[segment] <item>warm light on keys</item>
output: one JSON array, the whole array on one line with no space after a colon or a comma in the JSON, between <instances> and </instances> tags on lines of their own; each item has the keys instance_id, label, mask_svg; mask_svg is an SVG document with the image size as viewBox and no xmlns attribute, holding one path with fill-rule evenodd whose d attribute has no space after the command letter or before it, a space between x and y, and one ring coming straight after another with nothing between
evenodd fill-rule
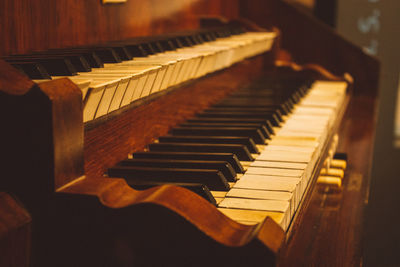
<instances>
[{"instance_id":1,"label":"warm light on keys","mask_svg":"<svg viewBox=\"0 0 400 267\"><path fill-rule=\"evenodd\" d=\"M330 163L330 166L333 168L339 168L345 170L347 167L347 162L344 160L336 159L332 159Z\"/></svg>"},{"instance_id":2,"label":"warm light on keys","mask_svg":"<svg viewBox=\"0 0 400 267\"><path fill-rule=\"evenodd\" d=\"M328 168L322 168L320 174L321 175L326 175L331 176L338 177L342 179L343 179L344 175L344 170L342 169L336 168L332 168L326 169Z\"/></svg>"},{"instance_id":3,"label":"warm light on keys","mask_svg":"<svg viewBox=\"0 0 400 267\"><path fill-rule=\"evenodd\" d=\"M326 176L322 175L320 176L319 176L317 180L317 184L321 184L330 186L338 188L340 188L342 184L342 180L340 178L331 176Z\"/></svg>"}]
</instances>

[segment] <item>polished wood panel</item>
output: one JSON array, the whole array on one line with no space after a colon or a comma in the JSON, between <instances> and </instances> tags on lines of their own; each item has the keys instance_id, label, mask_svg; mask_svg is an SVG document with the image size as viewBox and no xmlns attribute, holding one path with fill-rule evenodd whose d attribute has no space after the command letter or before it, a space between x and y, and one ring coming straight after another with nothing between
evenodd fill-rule
<instances>
[{"instance_id":1,"label":"polished wood panel","mask_svg":"<svg viewBox=\"0 0 400 267\"><path fill-rule=\"evenodd\" d=\"M29 51L44 50L51 48L96 44L107 41L120 40L143 35L152 35L186 29L193 29L198 27L196 15L221 15L228 18L238 17L238 0L175 0L171 1L159 0L144 1L140 0L130 0L123 4L113 5L104 5L98 0L62 0L58 1L46 0L31 1L17 0L5 0L0 2L0 41L2 45L0 49L0 55L21 54Z\"/></svg>"}]
</instances>

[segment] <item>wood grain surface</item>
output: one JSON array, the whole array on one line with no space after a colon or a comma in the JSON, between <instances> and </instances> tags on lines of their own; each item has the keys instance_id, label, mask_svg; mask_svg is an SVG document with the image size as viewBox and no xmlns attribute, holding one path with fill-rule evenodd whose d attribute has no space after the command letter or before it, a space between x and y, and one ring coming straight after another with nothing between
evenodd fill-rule
<instances>
[{"instance_id":1,"label":"wood grain surface","mask_svg":"<svg viewBox=\"0 0 400 267\"><path fill-rule=\"evenodd\" d=\"M29 51L33 51L72 46L97 44L108 41L117 40L122 40L132 37L157 34L186 29L194 29L198 27L197 15L216 15L231 18L237 17L239 12L238 0L151 0L147 1L139 0L130 0L123 4L113 5L103 5L100 0L62 0L58 1L46 0L29 1L19 0L0 1L0 40L2 44L0 48L0 56L25 53Z\"/></svg>"}]
</instances>

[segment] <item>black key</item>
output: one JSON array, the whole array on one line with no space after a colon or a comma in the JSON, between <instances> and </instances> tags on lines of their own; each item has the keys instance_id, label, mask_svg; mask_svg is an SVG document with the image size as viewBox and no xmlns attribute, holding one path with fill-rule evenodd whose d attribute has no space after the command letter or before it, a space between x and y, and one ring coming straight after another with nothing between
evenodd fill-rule
<instances>
[{"instance_id":1,"label":"black key","mask_svg":"<svg viewBox=\"0 0 400 267\"><path fill-rule=\"evenodd\" d=\"M183 183L200 183L205 185L212 190L217 190L226 191L230 189L228 182L220 171L216 170L187 169L163 168L137 167L120 166L116 166L108 169L108 175L111 177L121 177L127 180L128 184L132 181L140 181L163 182L168 183L172 182Z\"/></svg>"},{"instance_id":2,"label":"black key","mask_svg":"<svg viewBox=\"0 0 400 267\"><path fill-rule=\"evenodd\" d=\"M148 55L151 55L159 53L159 52L156 47L151 43L147 42L142 44L143 49L145 50Z\"/></svg>"},{"instance_id":3,"label":"black key","mask_svg":"<svg viewBox=\"0 0 400 267\"><path fill-rule=\"evenodd\" d=\"M263 107L264 106L281 104L282 103L277 103L277 99L273 98L237 98L233 97L231 98L227 98L217 103L217 105L242 105L255 106L259 106Z\"/></svg>"},{"instance_id":4,"label":"black key","mask_svg":"<svg viewBox=\"0 0 400 267\"><path fill-rule=\"evenodd\" d=\"M222 102L216 104L211 107L216 108L234 108L253 109L262 109L267 107L271 107L271 109L275 110L279 110L283 111L282 106L287 104L288 100L284 100L282 104L267 104L263 102L255 102L255 100L252 104L251 101L247 102L232 101ZM290 107L289 111L292 109Z\"/></svg>"},{"instance_id":5,"label":"black key","mask_svg":"<svg viewBox=\"0 0 400 267\"><path fill-rule=\"evenodd\" d=\"M229 153L212 153L178 152L157 152L150 151L146 152L135 152L133 155L134 158L151 159L165 159L190 160L213 161L224 161L229 163L234 169L238 173L244 173L244 170L241 164L235 154Z\"/></svg>"},{"instance_id":6,"label":"black key","mask_svg":"<svg viewBox=\"0 0 400 267\"><path fill-rule=\"evenodd\" d=\"M30 62L20 62L16 63L12 63L13 66L20 69L31 79L51 79L51 77L49 74L40 63Z\"/></svg>"},{"instance_id":7,"label":"black key","mask_svg":"<svg viewBox=\"0 0 400 267\"><path fill-rule=\"evenodd\" d=\"M218 161L205 161L183 160L177 160L155 159L141 159L136 158L132 159L127 159L122 161L117 164L119 166L132 166L143 167L166 168L194 169L206 169L219 170L224 176L227 180L232 182L236 181L236 173L232 167L228 162Z\"/></svg>"},{"instance_id":8,"label":"black key","mask_svg":"<svg viewBox=\"0 0 400 267\"><path fill-rule=\"evenodd\" d=\"M244 118L261 119L269 120L272 124L274 126L278 126L280 125L280 121L276 114L272 113L267 115L265 114L252 114L229 112L224 112L226 113L220 112L204 112L196 115L198 116L196 117L215 118L233 118L240 119Z\"/></svg>"},{"instance_id":9,"label":"black key","mask_svg":"<svg viewBox=\"0 0 400 267\"><path fill-rule=\"evenodd\" d=\"M76 69L75 69L70 60L60 57L53 57L41 58L28 56L26 57L7 58L6 61L17 64L20 62L34 62L38 63L42 65L46 71L48 73L52 76L69 76L76 75L77 73Z\"/></svg>"},{"instance_id":10,"label":"black key","mask_svg":"<svg viewBox=\"0 0 400 267\"><path fill-rule=\"evenodd\" d=\"M284 102L283 104L279 105L272 105L260 107L248 106L233 106L235 105L229 106L221 106L217 104L213 106L209 109L204 110L206 111L233 111L254 112L258 112L262 113L271 112L277 112L278 115L286 115L290 113L290 108L289 110Z\"/></svg>"},{"instance_id":11,"label":"black key","mask_svg":"<svg viewBox=\"0 0 400 267\"><path fill-rule=\"evenodd\" d=\"M239 90L231 94L229 97L252 97L256 96L265 97L272 97L276 94L275 90L256 90L248 89L246 90Z\"/></svg>"},{"instance_id":12,"label":"black key","mask_svg":"<svg viewBox=\"0 0 400 267\"><path fill-rule=\"evenodd\" d=\"M77 56L83 57L88 64L90 68L98 68L103 67L103 63L95 52L87 48L65 48L63 49L51 49L47 51L46 50L46 54L50 54L68 57L70 56L74 56L79 55ZM73 64L74 64L74 60L71 60ZM80 71L82 70L77 70Z\"/></svg>"},{"instance_id":13,"label":"black key","mask_svg":"<svg viewBox=\"0 0 400 267\"><path fill-rule=\"evenodd\" d=\"M150 151L177 152L188 152L223 153L232 153L236 155L239 160L246 161L253 161L254 159L251 154L246 147L242 145L228 144L204 144L182 143L153 143L148 146Z\"/></svg>"},{"instance_id":14,"label":"black key","mask_svg":"<svg viewBox=\"0 0 400 267\"><path fill-rule=\"evenodd\" d=\"M74 67L70 61L71 60L65 59L47 59L39 61L44 67L50 75L57 76L69 76L76 75L77 73L76 69Z\"/></svg>"},{"instance_id":15,"label":"black key","mask_svg":"<svg viewBox=\"0 0 400 267\"><path fill-rule=\"evenodd\" d=\"M200 34L202 38L205 42L208 42L213 41L211 36L207 33L202 33Z\"/></svg>"},{"instance_id":16,"label":"black key","mask_svg":"<svg viewBox=\"0 0 400 267\"><path fill-rule=\"evenodd\" d=\"M162 47L164 51L171 51L176 50L176 48L172 41L169 39L161 39L163 40L159 40L159 42Z\"/></svg>"},{"instance_id":17,"label":"black key","mask_svg":"<svg viewBox=\"0 0 400 267\"><path fill-rule=\"evenodd\" d=\"M92 69L93 68L100 68L104 67L104 63L103 62L97 54L93 51L92 51L85 49L81 49L73 48L72 50L68 51L66 51L62 50L62 53L67 53L65 54L72 53L77 53L83 57ZM57 52L59 52L58 49Z\"/></svg>"},{"instance_id":18,"label":"black key","mask_svg":"<svg viewBox=\"0 0 400 267\"><path fill-rule=\"evenodd\" d=\"M283 122L282 115L282 114L279 109L275 108L269 109L268 108L264 110L248 109L233 107L235 108L227 108L223 107L225 108L211 108L204 111L202 112L205 113L229 113L241 115L241 114L246 115L248 115L248 117L253 117L264 118L264 116L268 118L271 114L277 118L279 122Z\"/></svg>"},{"instance_id":19,"label":"black key","mask_svg":"<svg viewBox=\"0 0 400 267\"><path fill-rule=\"evenodd\" d=\"M40 60L44 60L47 58L53 58L68 59L72 64L76 71L83 72L87 72L91 71L91 68L86 60L82 55L75 53L66 53L54 50L53 50L48 51L44 52L46 53L40 52L28 55L18 55L17 58L20 58L33 60L37 61Z\"/></svg>"},{"instance_id":20,"label":"black key","mask_svg":"<svg viewBox=\"0 0 400 267\"><path fill-rule=\"evenodd\" d=\"M45 57L46 57L54 55L70 60L70 61L76 70L76 71L81 72L90 72L91 70L91 68L89 64L85 58L84 59L83 55L78 54L66 53L61 53L57 54L53 53L50 53L45 55ZM39 55L40 58L43 55Z\"/></svg>"},{"instance_id":21,"label":"black key","mask_svg":"<svg viewBox=\"0 0 400 267\"><path fill-rule=\"evenodd\" d=\"M128 50L132 57L147 57L149 54L143 46L142 44L126 44L125 46Z\"/></svg>"},{"instance_id":22,"label":"black key","mask_svg":"<svg viewBox=\"0 0 400 267\"><path fill-rule=\"evenodd\" d=\"M91 70L91 68L89 64L86 59L82 56L74 55L65 55L66 58L70 60L75 69L79 72L90 72Z\"/></svg>"},{"instance_id":23,"label":"black key","mask_svg":"<svg viewBox=\"0 0 400 267\"><path fill-rule=\"evenodd\" d=\"M201 44L200 40L194 35L188 35L187 37L193 45L196 45Z\"/></svg>"},{"instance_id":24,"label":"black key","mask_svg":"<svg viewBox=\"0 0 400 267\"><path fill-rule=\"evenodd\" d=\"M107 47L80 47L76 48L68 48L67 52L74 53L78 53L82 55L87 61L91 67L103 67L103 63L117 63L121 62L121 59L118 55L114 49Z\"/></svg>"},{"instance_id":25,"label":"black key","mask_svg":"<svg viewBox=\"0 0 400 267\"><path fill-rule=\"evenodd\" d=\"M248 137L235 137L209 136L211 137L205 136L175 136L170 135L159 137L159 143L194 143L217 144L238 144L245 145L251 153L260 153L256 145L252 139Z\"/></svg>"},{"instance_id":26,"label":"black key","mask_svg":"<svg viewBox=\"0 0 400 267\"><path fill-rule=\"evenodd\" d=\"M174 37L176 38L171 38L171 40L170 40L175 47L178 48L183 48L184 46L179 39L180 38Z\"/></svg>"},{"instance_id":27,"label":"black key","mask_svg":"<svg viewBox=\"0 0 400 267\"><path fill-rule=\"evenodd\" d=\"M163 50L159 43L155 41L148 41L148 46L151 47L155 54L160 53L164 52L163 51Z\"/></svg>"},{"instance_id":28,"label":"black key","mask_svg":"<svg viewBox=\"0 0 400 267\"><path fill-rule=\"evenodd\" d=\"M265 139L270 139L270 133L269 133L267 128L261 124L251 123L203 123L187 122L179 125L179 127L204 127L208 128L209 127L222 127L220 128L226 127L233 128L231 127L240 128L257 128L262 134Z\"/></svg>"},{"instance_id":29,"label":"black key","mask_svg":"<svg viewBox=\"0 0 400 267\"><path fill-rule=\"evenodd\" d=\"M159 182L133 181L129 181L131 182L127 182L129 186L137 190L144 190L148 189L152 187L164 185L166 184L171 185L182 187L191 191L202 197L208 201L212 204L216 206L217 204L215 199L208 188L208 187L202 184L194 183L165 183Z\"/></svg>"},{"instance_id":30,"label":"black key","mask_svg":"<svg viewBox=\"0 0 400 267\"><path fill-rule=\"evenodd\" d=\"M125 46L121 45L122 46L112 46L113 51L114 50L121 60L132 60L133 56L132 55L129 51Z\"/></svg>"},{"instance_id":31,"label":"black key","mask_svg":"<svg viewBox=\"0 0 400 267\"><path fill-rule=\"evenodd\" d=\"M196 136L202 135L200 136L243 136L252 138L256 144L265 144L265 139L261 131L256 128L244 127L241 128L237 127L213 127L176 127L171 130L171 135L179 135L179 136L183 135L187 136L191 135Z\"/></svg>"},{"instance_id":32,"label":"black key","mask_svg":"<svg viewBox=\"0 0 400 267\"><path fill-rule=\"evenodd\" d=\"M121 58L120 58L115 50L111 48L93 48L93 50L99 57L104 63L118 63L122 62Z\"/></svg>"},{"instance_id":33,"label":"black key","mask_svg":"<svg viewBox=\"0 0 400 267\"><path fill-rule=\"evenodd\" d=\"M177 38L179 41L183 46L184 47L190 47L194 45L190 38L187 36L178 36Z\"/></svg>"},{"instance_id":34,"label":"black key","mask_svg":"<svg viewBox=\"0 0 400 267\"><path fill-rule=\"evenodd\" d=\"M203 123L210 123L210 124L214 123L218 124L219 123L249 123L260 124L265 127L268 131L269 134L274 134L273 126L271 122L268 120L261 119L247 118L222 118L202 117L196 117L192 119L188 119L187 122L191 122L196 123L196 122Z\"/></svg>"}]
</instances>

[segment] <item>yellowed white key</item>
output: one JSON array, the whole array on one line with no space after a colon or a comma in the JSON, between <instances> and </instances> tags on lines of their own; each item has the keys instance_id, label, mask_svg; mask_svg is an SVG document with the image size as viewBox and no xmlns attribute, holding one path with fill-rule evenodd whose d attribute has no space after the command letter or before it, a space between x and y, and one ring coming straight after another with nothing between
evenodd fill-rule
<instances>
[{"instance_id":1,"label":"yellowed white key","mask_svg":"<svg viewBox=\"0 0 400 267\"><path fill-rule=\"evenodd\" d=\"M301 180L296 178L281 177L265 176L249 175L245 174L233 187L234 188L249 189L256 190L277 191L288 192L294 195L295 206L297 206L299 202L302 192L304 186L301 184Z\"/></svg>"},{"instance_id":2,"label":"yellowed white key","mask_svg":"<svg viewBox=\"0 0 400 267\"><path fill-rule=\"evenodd\" d=\"M142 93L146 86L148 87L151 82L152 81L147 82L149 77L149 75L144 75L146 76L141 76L138 81L136 86L132 94L132 98L130 100L131 103L139 99L142 94Z\"/></svg>"},{"instance_id":3,"label":"yellowed white key","mask_svg":"<svg viewBox=\"0 0 400 267\"><path fill-rule=\"evenodd\" d=\"M218 206L224 208L248 209L252 210L269 211L284 212L282 213L288 212L289 208L289 202L287 201L256 199L232 198L227 197L220 202Z\"/></svg>"},{"instance_id":4,"label":"yellowed white key","mask_svg":"<svg viewBox=\"0 0 400 267\"><path fill-rule=\"evenodd\" d=\"M266 150L257 157L257 160L278 161L289 162L306 163L310 162L311 159L314 153L312 152L298 152L294 153L289 151L276 151L270 150L272 151L266 151Z\"/></svg>"},{"instance_id":5,"label":"yellowed white key","mask_svg":"<svg viewBox=\"0 0 400 267\"><path fill-rule=\"evenodd\" d=\"M260 211L252 210L234 209L222 208L218 208L219 212L220 211L230 218L235 221L242 222L246 224L255 224L260 223L265 220L266 217L270 217L281 226L284 230L286 229L288 224L288 220L289 219L285 218L290 216L285 216L285 213L280 212Z\"/></svg>"},{"instance_id":6,"label":"yellowed white key","mask_svg":"<svg viewBox=\"0 0 400 267\"><path fill-rule=\"evenodd\" d=\"M281 145L274 145L272 144L265 147L264 151L286 151L295 153L299 152L312 153L317 149L315 147L305 146L299 146Z\"/></svg>"},{"instance_id":7,"label":"yellowed white key","mask_svg":"<svg viewBox=\"0 0 400 267\"><path fill-rule=\"evenodd\" d=\"M117 87L119 80L107 80L93 79L93 80L90 85L89 91L88 91L86 104L85 104L83 112L83 122L87 122L94 119L96 114L96 112L100 103L104 93L107 88L110 87L115 89Z\"/></svg>"},{"instance_id":8,"label":"yellowed white key","mask_svg":"<svg viewBox=\"0 0 400 267\"><path fill-rule=\"evenodd\" d=\"M164 75L161 71L161 66L152 66L132 65L134 66L126 65L121 66L117 66L109 67L103 69L99 69L93 72L94 73L102 75L103 74L108 74L106 75L114 74L127 75L131 75L131 80L139 79L141 75L147 75L148 77L147 79L149 82L147 90L151 91L155 87L160 87L162 79L162 77L158 75ZM129 93L131 95L130 90Z\"/></svg>"},{"instance_id":9,"label":"yellowed white key","mask_svg":"<svg viewBox=\"0 0 400 267\"><path fill-rule=\"evenodd\" d=\"M303 146L318 147L319 145L318 139L317 141L316 138L308 137L290 137L280 136L276 136L268 143L271 145L277 145L277 146L281 145L296 146Z\"/></svg>"},{"instance_id":10,"label":"yellowed white key","mask_svg":"<svg viewBox=\"0 0 400 267\"><path fill-rule=\"evenodd\" d=\"M116 72L120 71L123 72L127 71L135 73L140 72L144 72L153 77L155 77L154 84L152 88L152 92L156 92L161 90L161 85L163 80L167 79L166 75L167 75L168 70L172 65L168 64L163 65L159 63L155 62L146 62L140 61L133 60L129 61L125 61L121 63L117 64L112 64L109 66L107 65L104 69L100 69L99 71L103 70L104 71L111 71Z\"/></svg>"},{"instance_id":11,"label":"yellowed white key","mask_svg":"<svg viewBox=\"0 0 400 267\"><path fill-rule=\"evenodd\" d=\"M97 118L106 115L109 111L112 102L117 91L121 91L123 93L118 95L119 99L114 100L114 110L118 109L122 100L123 95L127 88L129 81L132 76L130 75L118 74L88 73L78 75L81 77L88 78L92 78L108 79L106 78L114 79L118 79L118 85L114 87L107 87L104 93L100 103L96 112L95 118Z\"/></svg>"},{"instance_id":12,"label":"yellowed white key","mask_svg":"<svg viewBox=\"0 0 400 267\"><path fill-rule=\"evenodd\" d=\"M177 76L179 71L177 67L178 62L174 60L162 58L150 58L146 57L148 58L134 58L132 61L136 63L124 63L127 65L132 64L136 65L138 64L160 66L166 66L167 68L165 75L160 87L160 90L163 90L170 86L175 85L172 82L176 74Z\"/></svg>"},{"instance_id":13,"label":"yellowed white key","mask_svg":"<svg viewBox=\"0 0 400 267\"><path fill-rule=\"evenodd\" d=\"M232 188L226 195L226 197L246 198L251 199L264 199L277 200L290 202L289 203L292 214L296 209L294 197L291 193L287 192L276 191L260 190L241 189L237 188Z\"/></svg>"},{"instance_id":14,"label":"yellowed white key","mask_svg":"<svg viewBox=\"0 0 400 267\"><path fill-rule=\"evenodd\" d=\"M177 78L180 74L181 69L184 64L183 60L172 57L169 57L165 55L159 54L143 58L142 57L138 58L133 58L134 61L145 63L149 63L150 62L162 65L174 65L175 67L170 69L173 71L169 77L170 77L169 84L168 86L172 86L177 84Z\"/></svg>"},{"instance_id":15,"label":"yellowed white key","mask_svg":"<svg viewBox=\"0 0 400 267\"><path fill-rule=\"evenodd\" d=\"M254 160L256 161L252 162L250 166L259 167L278 168L294 169L301 170L305 170L308 164L304 163L285 162L271 161L262 161Z\"/></svg>"},{"instance_id":16,"label":"yellowed white key","mask_svg":"<svg viewBox=\"0 0 400 267\"><path fill-rule=\"evenodd\" d=\"M264 175L279 176L284 176L291 177L302 178L304 174L304 170L288 169L273 168L261 167L254 167L252 166L247 169L246 174Z\"/></svg>"}]
</instances>

